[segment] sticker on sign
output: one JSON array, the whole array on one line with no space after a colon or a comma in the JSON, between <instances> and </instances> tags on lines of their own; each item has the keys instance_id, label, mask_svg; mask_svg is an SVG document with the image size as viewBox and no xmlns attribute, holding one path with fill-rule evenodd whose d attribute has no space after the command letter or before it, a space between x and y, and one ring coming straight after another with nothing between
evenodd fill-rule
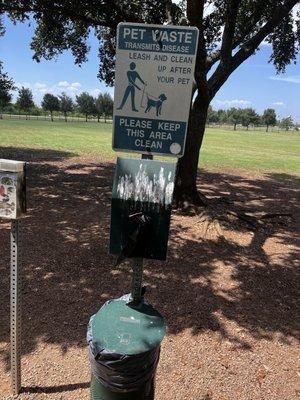
<instances>
[{"instance_id":1,"label":"sticker on sign","mask_svg":"<svg viewBox=\"0 0 300 400\"><path fill-rule=\"evenodd\" d=\"M182 157L184 152L194 77L195 63L198 39L198 29L194 27L186 27L122 23L118 25L117 38L113 136L113 149L117 151L135 152L143 154L157 154L178 157Z\"/></svg>"}]
</instances>

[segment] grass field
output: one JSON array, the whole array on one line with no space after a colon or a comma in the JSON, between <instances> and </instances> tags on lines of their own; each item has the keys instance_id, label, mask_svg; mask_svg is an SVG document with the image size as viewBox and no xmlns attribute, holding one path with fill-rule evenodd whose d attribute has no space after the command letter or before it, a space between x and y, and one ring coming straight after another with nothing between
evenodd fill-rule
<instances>
[{"instance_id":1,"label":"grass field","mask_svg":"<svg viewBox=\"0 0 300 400\"><path fill-rule=\"evenodd\" d=\"M300 175L300 133L267 133L252 131L236 131L208 128L205 137L199 165L206 168L217 168L242 169L252 171L273 171L295 175ZM37 121L2 120L0 124L0 146L7 147L45 149L61 150L80 155L100 154L109 158L114 156L111 146L111 124L98 123L73 123Z\"/></svg>"}]
</instances>

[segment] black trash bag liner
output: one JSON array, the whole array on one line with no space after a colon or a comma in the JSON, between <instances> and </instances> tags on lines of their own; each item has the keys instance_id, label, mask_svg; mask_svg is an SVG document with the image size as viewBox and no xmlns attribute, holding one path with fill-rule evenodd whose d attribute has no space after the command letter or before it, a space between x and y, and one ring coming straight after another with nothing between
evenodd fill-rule
<instances>
[{"instance_id":1,"label":"black trash bag liner","mask_svg":"<svg viewBox=\"0 0 300 400\"><path fill-rule=\"evenodd\" d=\"M146 352L134 355L122 355L110 352L106 349L93 342L92 327L93 320L95 316L93 315L89 322L87 336L87 341L89 345L89 352L92 374L104 387L114 392L121 393L134 392L139 390L148 382L154 378L159 360L160 354L160 346ZM129 298L129 295L119 298L122 300ZM106 302L103 307L107 304Z\"/></svg>"}]
</instances>

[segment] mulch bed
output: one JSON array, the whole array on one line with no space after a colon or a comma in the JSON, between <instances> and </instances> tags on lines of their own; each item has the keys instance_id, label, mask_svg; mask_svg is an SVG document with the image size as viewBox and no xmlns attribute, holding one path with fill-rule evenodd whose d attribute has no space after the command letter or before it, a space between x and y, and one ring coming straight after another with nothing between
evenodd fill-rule
<instances>
[{"instance_id":1,"label":"mulch bed","mask_svg":"<svg viewBox=\"0 0 300 400\"><path fill-rule=\"evenodd\" d=\"M254 175L238 172L199 171L199 187L212 200L221 197L230 199L230 204L259 216L267 212L282 212L293 215L273 218L253 229L246 222L233 218L220 222L222 233L217 231L214 224L208 225L196 212L184 213L174 210L171 228L168 262L146 262L144 282L148 288L147 299L166 317L168 332L162 346L161 358L157 374L155 400L297 400L300 394L299 331L299 256L297 244L297 206L300 200L295 177L272 173L261 175ZM23 261L23 295L22 392L19 399L89 399L90 373L85 336L88 320L107 299L115 298L130 291L130 269L128 263L114 268L115 259L108 254L111 188L114 170L114 160L69 157L67 152L11 149L0 153L1 157L32 160L28 170L28 215L22 222L24 250ZM2 220L0 234L1 261L0 266L1 287L0 298L0 399L13 399L9 392L9 224Z\"/></svg>"}]
</instances>

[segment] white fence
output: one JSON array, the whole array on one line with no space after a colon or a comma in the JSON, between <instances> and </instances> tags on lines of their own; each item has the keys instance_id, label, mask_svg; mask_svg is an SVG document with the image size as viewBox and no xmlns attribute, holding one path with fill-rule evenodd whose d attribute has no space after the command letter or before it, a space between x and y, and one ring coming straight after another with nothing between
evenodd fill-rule
<instances>
[{"instance_id":1,"label":"white fence","mask_svg":"<svg viewBox=\"0 0 300 400\"><path fill-rule=\"evenodd\" d=\"M3 119L9 119L28 120L49 121L51 122L51 115L47 114L43 115L26 115L28 116L21 114L9 114L5 113L7 114L2 114ZM86 122L86 121L85 117L83 116L76 116L68 115L67 118L67 122ZM53 115L53 121L58 122L65 122L65 117L62 115ZM99 118L99 121L98 120L98 118L93 116L94 117L88 117L88 122L101 122L101 123L105 122L105 121L104 117ZM112 123L112 121L111 117L107 117L106 120L107 123Z\"/></svg>"},{"instance_id":2,"label":"white fence","mask_svg":"<svg viewBox=\"0 0 300 400\"><path fill-rule=\"evenodd\" d=\"M47 114L43 115L33 115L13 114L9 114L5 113L7 114L2 114L3 119L10 119L27 120L50 121L51 123L51 115ZM249 128L245 127L241 125L237 125L236 130L255 131L259 131L266 132L266 126L249 126ZM207 124L207 128L215 128L229 130L234 130L234 126L229 124L211 124ZM88 122L98 123L96 122L105 123L112 123L112 117L107 117L105 122L104 117L101 117L98 122L98 117L88 117L87 123ZM67 117L67 122L86 122L85 116L75 116L71 115ZM277 126L269 126L268 132L284 132L287 130L281 128ZM65 122L65 117L62 115L53 115L53 122ZM300 131L297 129L294 127L289 129L290 132Z\"/></svg>"}]
</instances>

